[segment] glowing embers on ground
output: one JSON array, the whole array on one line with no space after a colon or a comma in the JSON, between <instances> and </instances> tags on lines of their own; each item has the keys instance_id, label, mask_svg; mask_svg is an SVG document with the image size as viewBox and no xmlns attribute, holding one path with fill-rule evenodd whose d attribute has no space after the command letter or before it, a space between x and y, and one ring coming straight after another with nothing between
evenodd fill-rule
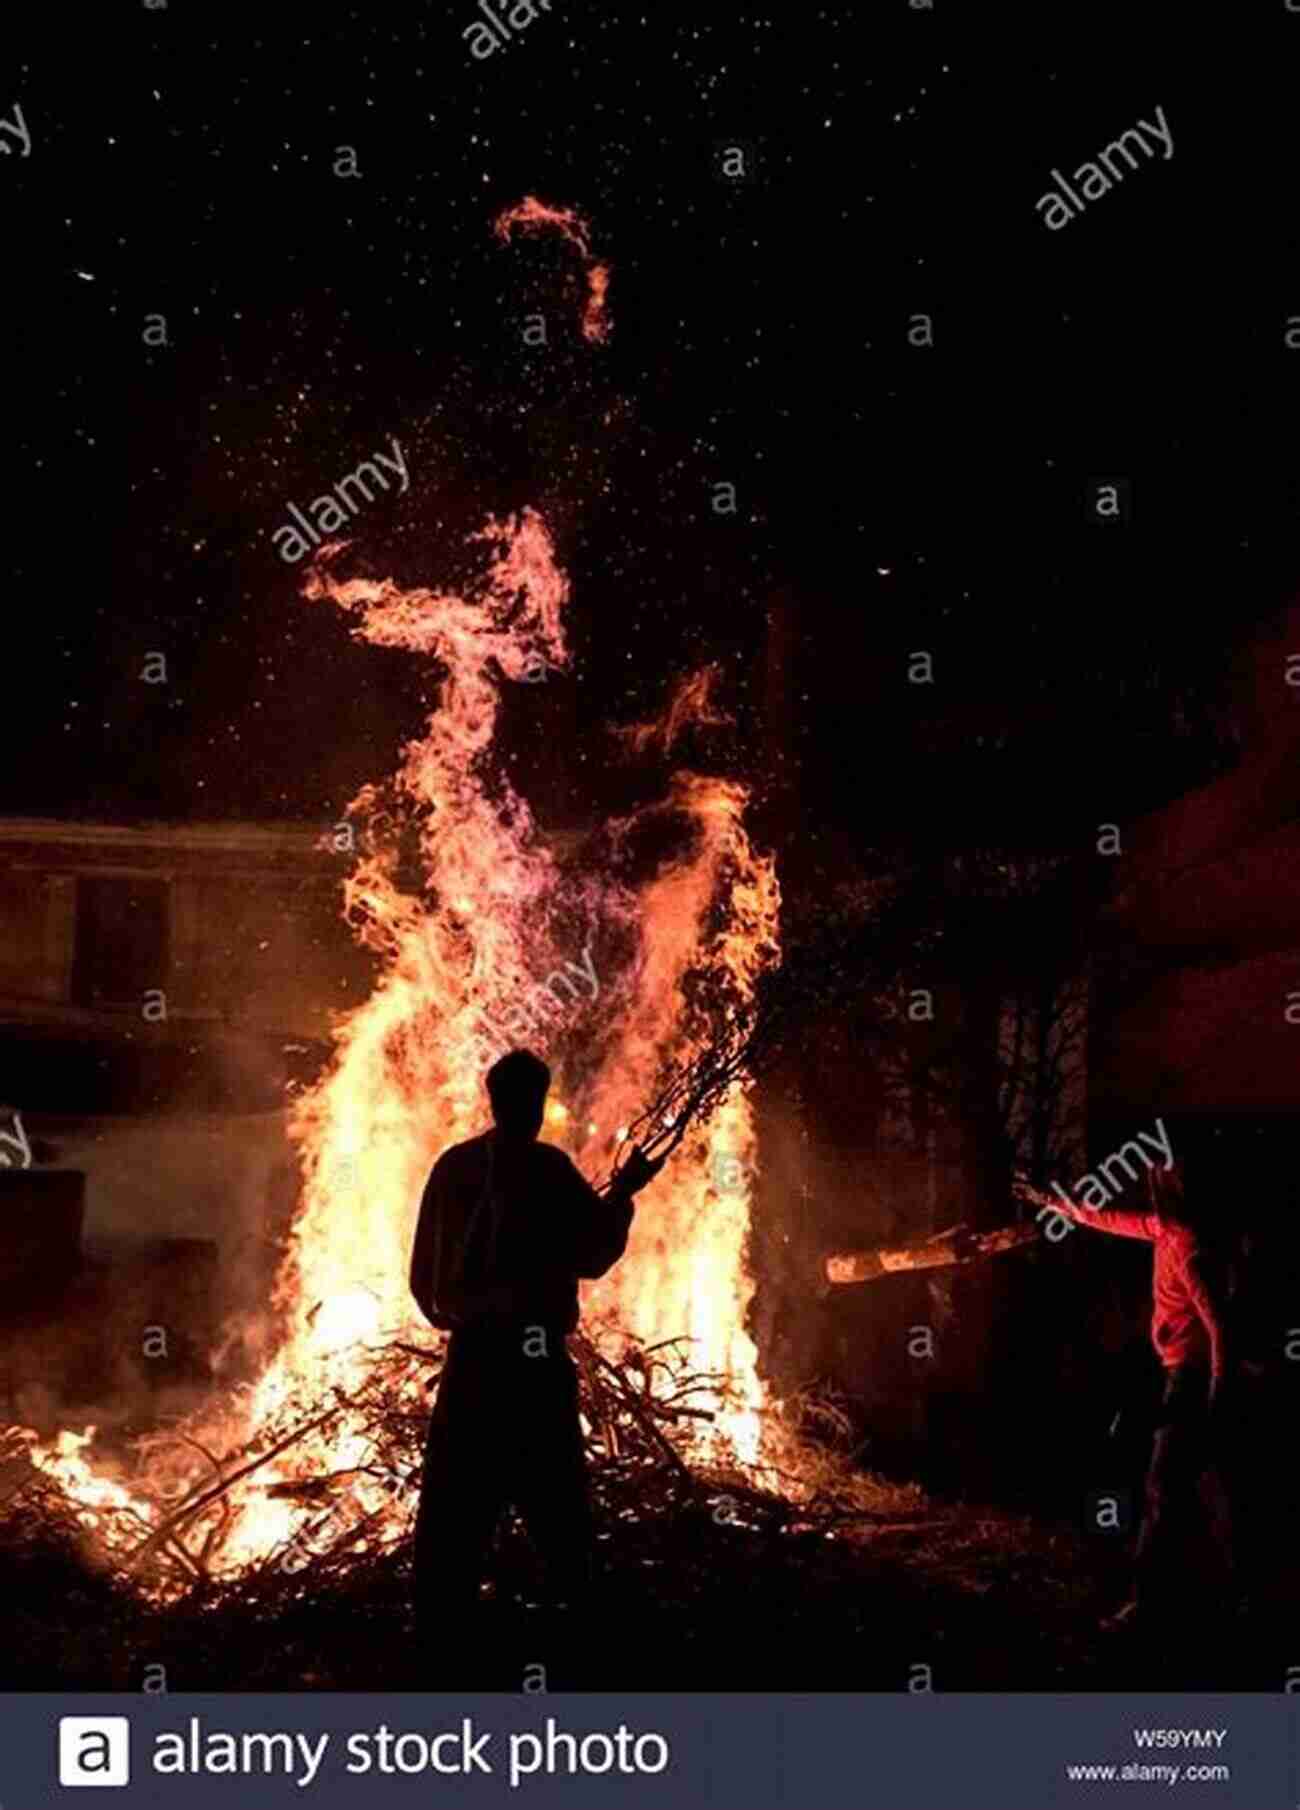
<instances>
[{"instance_id":1,"label":"glowing embers on ground","mask_svg":"<svg viewBox=\"0 0 1300 1810\"><path fill-rule=\"evenodd\" d=\"M256 1385L185 1427L165 1463L189 1465L161 1491L147 1467L137 1488L98 1479L76 1434L32 1457L88 1507L107 1490L119 1552L170 1520L168 1537L201 1550L208 1575L223 1576L291 1549L311 1520L313 1492L329 1478L332 1514L349 1517L373 1547L389 1548L406 1534L414 1499L370 1478L378 1382L425 1410L427 1368L399 1356L403 1341L430 1339L406 1290L409 1253L420 1189L439 1150L483 1125L483 1020L583 949L594 948L602 984L578 1023L539 1027L538 1041L556 1073L555 1109L544 1134L564 1144L595 1180L609 1167L615 1129L633 1123L665 1074L707 1047L716 1013L742 1011L777 944L779 893L772 862L752 849L744 824L746 789L734 780L679 773L660 802L602 832L600 859L561 861L494 752L505 686L540 656L557 672L569 661L563 620L570 593L543 518L530 508L472 537L488 551L482 578L462 594L336 576L332 558L307 574L304 595L346 611L357 638L439 663L437 704L387 784L366 787L350 807L361 853L344 889L346 919L382 964L370 998L338 1019L329 1071L294 1103L289 1121L302 1171L301 1197L264 1332L272 1355ZM756 1143L749 1099L736 1090L707 1124L695 1126L640 1205L625 1260L587 1292L586 1324L597 1342L689 1340L691 1369L719 1379L699 1404L715 1417L696 1423L702 1453L749 1465L761 1456L763 1392L745 1318L754 1287L746 1265L749 1198L713 1183L721 1155L752 1177ZM632 849L646 824L665 830L652 872L636 881ZM419 847L419 884L398 879L402 837Z\"/></svg>"}]
</instances>

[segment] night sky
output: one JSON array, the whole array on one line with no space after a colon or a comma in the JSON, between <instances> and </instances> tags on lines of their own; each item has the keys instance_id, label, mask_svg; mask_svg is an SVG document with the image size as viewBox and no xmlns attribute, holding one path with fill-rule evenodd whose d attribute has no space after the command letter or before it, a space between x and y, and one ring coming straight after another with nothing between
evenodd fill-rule
<instances>
[{"instance_id":1,"label":"night sky","mask_svg":"<svg viewBox=\"0 0 1300 1810\"><path fill-rule=\"evenodd\" d=\"M1298 572L1293 488L1297 352L1283 342L1297 314L1294 93L1300 22L1279 0L1234 10L1086 5L1001 12L951 0L808 9L554 4L486 61L469 54L473 5L151 7L127 2L34 24L6 19L0 120L21 106L32 148L2 156L10 743L0 811L114 819L333 819L361 782L386 775L434 694L437 670L411 655L354 645L338 612L300 598L302 571L277 557L274 529L396 437L412 478L357 516L346 571L440 587L472 572L468 533L527 502L544 512L573 583L574 673L511 695L505 740L543 818L578 822L618 800L604 726L643 718L701 660L719 660L742 729L717 762L758 762L761 649L774 605L794 628L788 680L802 821L876 837L965 823L971 837L1058 841L1171 796L1222 761L1233 646L1293 598ZM1058 232L1034 208L1056 165L1067 172L1161 105L1175 155L1143 165ZM580 261L557 235L495 239L494 216L529 193L581 212L611 273L609 344L582 338ZM1128 480L1133 520L1104 528L1086 520L1086 484L1098 477ZM936 685L906 683L914 649L934 653ZM719 153L743 144L752 179L726 181ZM717 483L737 485L737 515L712 512ZM933 347L908 346L917 313L933 317ZM524 345L524 318L546 316L548 344ZM140 679L151 652L166 655L168 683ZM158 314L169 344L144 344Z\"/></svg>"}]
</instances>

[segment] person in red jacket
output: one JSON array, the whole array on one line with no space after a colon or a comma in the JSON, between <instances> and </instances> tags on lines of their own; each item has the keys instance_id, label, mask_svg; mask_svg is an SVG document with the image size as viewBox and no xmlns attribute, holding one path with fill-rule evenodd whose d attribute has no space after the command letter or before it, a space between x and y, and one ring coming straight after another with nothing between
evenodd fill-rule
<instances>
[{"instance_id":1,"label":"person in red jacket","mask_svg":"<svg viewBox=\"0 0 1300 1810\"><path fill-rule=\"evenodd\" d=\"M562 1149L538 1142L551 1075L545 1063L528 1051L514 1050L494 1064L486 1077L494 1124L486 1134L449 1148L439 1157L424 1189L411 1260L411 1290L425 1318L451 1335L429 1430L415 1536L416 1618L429 1641L472 1645L486 1555L500 1516L513 1503L547 1563L556 1596L572 1604L586 1593L592 1537L576 1373L565 1342L579 1321L579 1279L603 1276L626 1250L635 1196L662 1166L635 1149L607 1196L597 1195Z\"/></svg>"},{"instance_id":2,"label":"person in red jacket","mask_svg":"<svg viewBox=\"0 0 1300 1810\"><path fill-rule=\"evenodd\" d=\"M1222 1236L1216 1236L1207 1217L1189 1208L1179 1168L1148 1170L1149 1207L1138 1211L1083 1207L1057 1188L1051 1204L1062 1216L1084 1226L1151 1243L1154 1247L1152 1341L1166 1376L1163 1399L1146 1480L1144 1513L1135 1556L1137 1596L1124 1615L1164 1602L1171 1573L1169 1558L1178 1521L1192 1506L1202 1474L1215 1460L1235 1368L1229 1316L1229 1268Z\"/></svg>"}]
</instances>

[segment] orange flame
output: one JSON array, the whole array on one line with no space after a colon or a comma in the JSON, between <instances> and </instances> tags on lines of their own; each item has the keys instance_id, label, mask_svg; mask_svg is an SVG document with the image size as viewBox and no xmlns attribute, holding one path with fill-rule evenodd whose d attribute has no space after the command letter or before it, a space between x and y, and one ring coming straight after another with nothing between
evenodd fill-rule
<instances>
[{"instance_id":1,"label":"orange flame","mask_svg":"<svg viewBox=\"0 0 1300 1810\"><path fill-rule=\"evenodd\" d=\"M713 694L720 675L716 665L707 665L682 678L675 687L661 717L646 722L618 728L613 732L631 752L642 753L656 747L668 755L688 728L727 727L733 719L724 712L714 708Z\"/></svg>"},{"instance_id":2,"label":"orange flame","mask_svg":"<svg viewBox=\"0 0 1300 1810\"><path fill-rule=\"evenodd\" d=\"M508 243L515 226L530 230L554 228L576 248L586 267L588 296L584 311L582 329L585 337L591 342L602 343L608 338L611 329L606 307L610 270L608 264L593 260L590 247L590 227L576 210L552 206L533 196L526 196L522 201L502 211L494 223L494 231L503 243Z\"/></svg>"}]
</instances>

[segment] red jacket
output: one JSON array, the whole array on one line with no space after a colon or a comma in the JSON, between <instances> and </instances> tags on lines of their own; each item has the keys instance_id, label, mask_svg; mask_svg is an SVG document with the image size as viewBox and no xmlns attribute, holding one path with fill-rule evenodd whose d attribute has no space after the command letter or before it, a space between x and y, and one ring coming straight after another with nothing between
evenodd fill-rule
<instances>
[{"instance_id":1,"label":"red jacket","mask_svg":"<svg viewBox=\"0 0 1300 1810\"><path fill-rule=\"evenodd\" d=\"M1085 1208L1058 1192L1053 1203L1057 1211L1080 1224L1123 1236L1148 1240L1154 1247L1152 1339L1161 1362L1169 1369L1189 1363L1208 1362L1215 1385L1223 1378L1228 1362L1228 1346L1226 1285L1194 1229L1185 1223L1149 1212Z\"/></svg>"}]
</instances>

